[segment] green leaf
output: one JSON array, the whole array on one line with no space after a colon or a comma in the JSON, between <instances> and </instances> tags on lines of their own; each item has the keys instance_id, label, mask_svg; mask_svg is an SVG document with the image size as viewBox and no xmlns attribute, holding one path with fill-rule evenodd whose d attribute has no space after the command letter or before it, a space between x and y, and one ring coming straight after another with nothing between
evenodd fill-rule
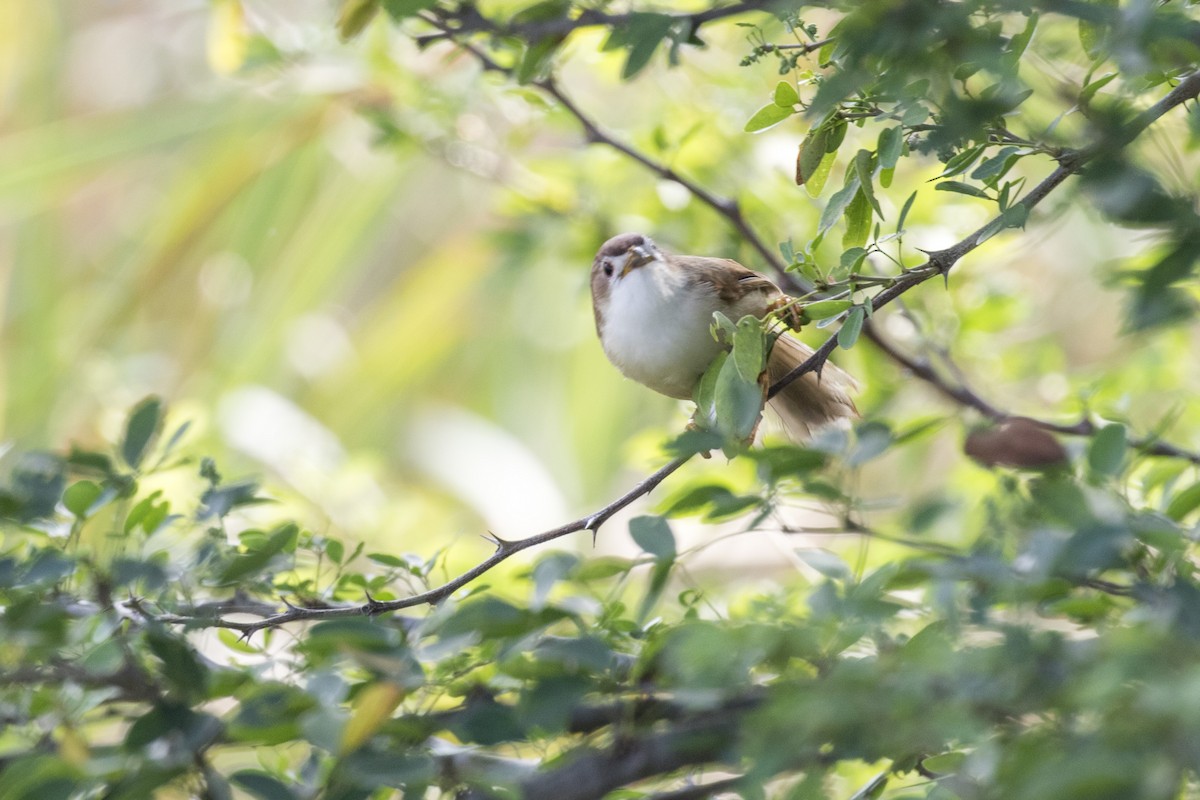
<instances>
[{"instance_id":1,"label":"green leaf","mask_svg":"<svg viewBox=\"0 0 1200 800\"><path fill-rule=\"evenodd\" d=\"M231 782L258 800L296 800L297 796L289 786L265 771L244 769L230 775Z\"/></svg>"},{"instance_id":2,"label":"green leaf","mask_svg":"<svg viewBox=\"0 0 1200 800\"><path fill-rule=\"evenodd\" d=\"M935 190L953 192L980 198L988 199L987 193L975 186L957 181L942 181L935 185Z\"/></svg>"},{"instance_id":3,"label":"green leaf","mask_svg":"<svg viewBox=\"0 0 1200 800\"><path fill-rule=\"evenodd\" d=\"M865 192L861 186L846 209L845 217L846 221L846 232L842 239L843 248L849 248L864 245L870 233L872 218L872 209Z\"/></svg>"},{"instance_id":4,"label":"green leaf","mask_svg":"<svg viewBox=\"0 0 1200 800\"><path fill-rule=\"evenodd\" d=\"M289 523L281 526L272 533L265 543L249 552L239 555L226 565L217 578L217 582L222 585L233 583L247 577L255 576L264 571L275 557L287 550L294 548L299 531L295 524Z\"/></svg>"},{"instance_id":5,"label":"green leaf","mask_svg":"<svg viewBox=\"0 0 1200 800\"><path fill-rule=\"evenodd\" d=\"M881 772L875 776L865 785L851 796L848 800L874 800L882 795L888 783L889 777L887 772Z\"/></svg>"},{"instance_id":6,"label":"green leaf","mask_svg":"<svg viewBox=\"0 0 1200 800\"><path fill-rule=\"evenodd\" d=\"M384 566L399 568L406 568L410 565L406 561L398 557L389 554L381 553L372 553L367 555L368 560L375 562Z\"/></svg>"},{"instance_id":7,"label":"green leaf","mask_svg":"<svg viewBox=\"0 0 1200 800\"><path fill-rule=\"evenodd\" d=\"M340 540L334 539L330 539L325 542L324 552L335 564L342 564L345 553L345 549L344 545Z\"/></svg>"},{"instance_id":8,"label":"green leaf","mask_svg":"<svg viewBox=\"0 0 1200 800\"><path fill-rule=\"evenodd\" d=\"M163 668L160 674L175 691L188 698L197 699L202 698L208 683L209 671L204 665L185 639L160 630L150 629L146 635L146 640L151 652L162 661Z\"/></svg>"},{"instance_id":9,"label":"green leaf","mask_svg":"<svg viewBox=\"0 0 1200 800\"><path fill-rule=\"evenodd\" d=\"M748 314L738 321L734 335L732 356L739 375L745 381L756 383L765 366L766 359L765 340L766 334L759 319Z\"/></svg>"},{"instance_id":10,"label":"green leaf","mask_svg":"<svg viewBox=\"0 0 1200 800\"><path fill-rule=\"evenodd\" d=\"M83 471L109 478L117 474L111 458L107 454L79 449L76 445L72 445L67 457L67 463L77 471Z\"/></svg>"},{"instance_id":11,"label":"green leaf","mask_svg":"<svg viewBox=\"0 0 1200 800\"><path fill-rule=\"evenodd\" d=\"M1022 32L1014 36L1010 39L1008 51L1004 57L1014 68L1025 51L1035 32L1039 19L1038 13L1031 13Z\"/></svg>"},{"instance_id":12,"label":"green leaf","mask_svg":"<svg viewBox=\"0 0 1200 800\"><path fill-rule=\"evenodd\" d=\"M986 150L986 145L977 145L961 152L950 158L946 163L942 173L939 177L951 177L964 171Z\"/></svg>"},{"instance_id":13,"label":"green leaf","mask_svg":"<svg viewBox=\"0 0 1200 800\"><path fill-rule=\"evenodd\" d=\"M854 306L854 302L844 299L818 301L806 304L802 307L805 316L813 320L819 320L837 316Z\"/></svg>"},{"instance_id":14,"label":"green leaf","mask_svg":"<svg viewBox=\"0 0 1200 800\"><path fill-rule=\"evenodd\" d=\"M1088 463L1092 470L1099 474L1111 476L1120 472L1128 446L1126 427L1119 423L1112 423L1101 428L1093 437L1088 453Z\"/></svg>"},{"instance_id":15,"label":"green leaf","mask_svg":"<svg viewBox=\"0 0 1200 800\"><path fill-rule=\"evenodd\" d=\"M839 260L839 265L842 270L853 271L860 267L869 253L864 247L853 247L843 252Z\"/></svg>"},{"instance_id":16,"label":"green leaf","mask_svg":"<svg viewBox=\"0 0 1200 800\"><path fill-rule=\"evenodd\" d=\"M690 433L698 433L702 434L713 429L716 425L716 386L718 376L728 356L728 352L721 352L708 367L702 375L695 388L693 398L697 406L695 422L706 431L690 431L678 438L682 439Z\"/></svg>"},{"instance_id":17,"label":"green leaf","mask_svg":"<svg viewBox=\"0 0 1200 800\"><path fill-rule=\"evenodd\" d=\"M830 551L822 549L796 548L795 553L800 559L823 575L834 580L847 581L852 578L852 571L843 559Z\"/></svg>"},{"instance_id":18,"label":"green leaf","mask_svg":"<svg viewBox=\"0 0 1200 800\"><path fill-rule=\"evenodd\" d=\"M626 573L633 568L635 562L629 559L612 556L587 559L579 565L571 577L577 582L586 582L603 579Z\"/></svg>"},{"instance_id":19,"label":"green leaf","mask_svg":"<svg viewBox=\"0 0 1200 800\"><path fill-rule=\"evenodd\" d=\"M140 500L127 514L123 528L123 533L128 534L140 525L145 533L149 534L154 532L165 520L169 510L168 503L158 501L162 494L161 489Z\"/></svg>"},{"instance_id":20,"label":"green leaf","mask_svg":"<svg viewBox=\"0 0 1200 800\"><path fill-rule=\"evenodd\" d=\"M65 798L77 796L78 782L82 776L77 768L65 760L51 755L23 753L16 751L6 764L4 770L0 772L0 797L13 800L42 800L46 798Z\"/></svg>"},{"instance_id":21,"label":"green leaf","mask_svg":"<svg viewBox=\"0 0 1200 800\"><path fill-rule=\"evenodd\" d=\"M674 517L700 513L709 521L735 516L749 508L761 504L761 498L756 495L736 495L725 486L714 484L704 484L688 488L684 493L671 499L663 510L666 515Z\"/></svg>"},{"instance_id":22,"label":"green leaf","mask_svg":"<svg viewBox=\"0 0 1200 800\"><path fill-rule=\"evenodd\" d=\"M869 201L877 216L883 219L883 211L880 206L880 202L875 197L875 187L873 183L875 172L875 159L869 150L859 150L854 156L854 169L858 174L858 180L863 189L863 194Z\"/></svg>"},{"instance_id":23,"label":"green leaf","mask_svg":"<svg viewBox=\"0 0 1200 800\"><path fill-rule=\"evenodd\" d=\"M956 66L952 74L954 79L960 81L966 81L979 71L979 65L972 62L966 62Z\"/></svg>"},{"instance_id":24,"label":"green leaf","mask_svg":"<svg viewBox=\"0 0 1200 800\"><path fill-rule=\"evenodd\" d=\"M827 152L821 160L813 173L807 177L805 184L805 188L810 197L816 197L820 195L824 187L831 172L837 156L836 152Z\"/></svg>"},{"instance_id":25,"label":"green leaf","mask_svg":"<svg viewBox=\"0 0 1200 800\"><path fill-rule=\"evenodd\" d=\"M524 85L544 77L548 71L552 58L566 38L561 36L547 36L527 45L521 61L516 70L515 74L518 84Z\"/></svg>"},{"instance_id":26,"label":"green leaf","mask_svg":"<svg viewBox=\"0 0 1200 800\"><path fill-rule=\"evenodd\" d=\"M382 0L383 7L392 19L398 22L415 15L419 12L435 7L439 0Z\"/></svg>"},{"instance_id":27,"label":"green leaf","mask_svg":"<svg viewBox=\"0 0 1200 800\"><path fill-rule=\"evenodd\" d=\"M647 65L660 43L668 34L673 23L672 17L662 14L635 12L629 16L626 26L626 38L630 43L628 56L622 72L622 80L630 80Z\"/></svg>"},{"instance_id":28,"label":"green leaf","mask_svg":"<svg viewBox=\"0 0 1200 800\"><path fill-rule=\"evenodd\" d=\"M860 149L855 156L855 168L858 175L863 193L878 217L883 220L883 214L879 203L874 193L873 178L874 160L871 153L864 149Z\"/></svg>"},{"instance_id":29,"label":"green leaf","mask_svg":"<svg viewBox=\"0 0 1200 800\"><path fill-rule=\"evenodd\" d=\"M971 179L982 181L994 186L997 179L1003 176L1021 156L1017 147L1003 147L993 156L983 161L971 174Z\"/></svg>"},{"instance_id":30,"label":"green leaf","mask_svg":"<svg viewBox=\"0 0 1200 800\"><path fill-rule=\"evenodd\" d=\"M379 0L343 0L337 22L337 28L339 36L344 42L356 37L371 21L379 10Z\"/></svg>"},{"instance_id":31,"label":"green leaf","mask_svg":"<svg viewBox=\"0 0 1200 800\"><path fill-rule=\"evenodd\" d=\"M789 109L799 103L800 99L795 87L788 81L780 81L777 85L774 92L774 103L778 106Z\"/></svg>"},{"instance_id":32,"label":"green leaf","mask_svg":"<svg viewBox=\"0 0 1200 800\"><path fill-rule=\"evenodd\" d=\"M725 359L718 373L714 390L714 398L717 427L719 432L737 442L742 442L749 438L755 429L762 412L765 398L763 387L755 380L746 380L742 378L733 359Z\"/></svg>"},{"instance_id":33,"label":"green leaf","mask_svg":"<svg viewBox=\"0 0 1200 800\"><path fill-rule=\"evenodd\" d=\"M880 422L868 421L858 426L855 431L855 441L853 447L846 457L846 462L851 466L860 466L875 458L885 452L895 441L890 426Z\"/></svg>"},{"instance_id":34,"label":"green leaf","mask_svg":"<svg viewBox=\"0 0 1200 800\"><path fill-rule=\"evenodd\" d=\"M818 227L818 235L825 233L840 219L848 206L859 192L859 179L855 171L848 171L846 185L832 196L822 213Z\"/></svg>"},{"instance_id":35,"label":"green leaf","mask_svg":"<svg viewBox=\"0 0 1200 800\"><path fill-rule=\"evenodd\" d=\"M244 481L221 486L215 486L205 491L201 496L201 507L197 515L201 520L213 517L222 518L230 512L233 508L270 502L269 500L258 495L258 484L252 481Z\"/></svg>"},{"instance_id":36,"label":"green leaf","mask_svg":"<svg viewBox=\"0 0 1200 800\"><path fill-rule=\"evenodd\" d=\"M826 144L828 137L828 129L820 128L809 133L802 143L797 157L796 180L797 185L804 185L816 172L826 157Z\"/></svg>"},{"instance_id":37,"label":"green leaf","mask_svg":"<svg viewBox=\"0 0 1200 800\"><path fill-rule=\"evenodd\" d=\"M652 570L645 594L639 605L636 618L639 625L643 625L649 617L661 597L669 579L673 565L673 561L667 560L656 560Z\"/></svg>"},{"instance_id":38,"label":"green leaf","mask_svg":"<svg viewBox=\"0 0 1200 800\"><path fill-rule=\"evenodd\" d=\"M744 127L745 132L752 133L765 130L781 122L794 114L794 109L781 107L773 102L758 109L747 122Z\"/></svg>"},{"instance_id":39,"label":"green leaf","mask_svg":"<svg viewBox=\"0 0 1200 800\"><path fill-rule=\"evenodd\" d=\"M949 752L926 758L921 763L925 770L939 775L950 775L958 772L966 762L967 758L966 754L962 752Z\"/></svg>"},{"instance_id":40,"label":"green leaf","mask_svg":"<svg viewBox=\"0 0 1200 800\"><path fill-rule=\"evenodd\" d=\"M523 25L536 22L542 22L566 18L571 8L571 0L541 0L516 12L511 19L512 25Z\"/></svg>"},{"instance_id":41,"label":"green leaf","mask_svg":"<svg viewBox=\"0 0 1200 800\"><path fill-rule=\"evenodd\" d=\"M901 126L896 126L883 129L880 133L877 142L877 149L879 165L883 169L891 169L896 166L903 149L904 140Z\"/></svg>"},{"instance_id":42,"label":"green leaf","mask_svg":"<svg viewBox=\"0 0 1200 800\"><path fill-rule=\"evenodd\" d=\"M849 349L854 346L861 331L865 315L863 307L859 305L850 310L846 319L839 330L837 337L839 346L844 349Z\"/></svg>"},{"instance_id":43,"label":"green leaf","mask_svg":"<svg viewBox=\"0 0 1200 800\"><path fill-rule=\"evenodd\" d=\"M316 698L298 688L275 682L265 682L251 687L248 691L239 696L235 715L228 725L227 734L235 743L270 745L281 744L300 736L300 718L317 704ZM367 620L353 620L359 624Z\"/></svg>"},{"instance_id":44,"label":"green leaf","mask_svg":"<svg viewBox=\"0 0 1200 800\"><path fill-rule=\"evenodd\" d=\"M642 550L654 556L656 560L669 562L674 560L677 553L674 535L667 520L658 516L640 516L629 520L629 534Z\"/></svg>"},{"instance_id":45,"label":"green leaf","mask_svg":"<svg viewBox=\"0 0 1200 800\"><path fill-rule=\"evenodd\" d=\"M713 312L713 324L711 328L711 332L716 340L725 344L731 344L737 327L733 321L721 311L718 310Z\"/></svg>"},{"instance_id":46,"label":"green leaf","mask_svg":"<svg viewBox=\"0 0 1200 800\"><path fill-rule=\"evenodd\" d=\"M1120 73L1112 72L1090 82L1084 86L1080 93L1078 102L1082 106L1086 106L1092 99L1098 91L1117 77Z\"/></svg>"},{"instance_id":47,"label":"green leaf","mask_svg":"<svg viewBox=\"0 0 1200 800\"><path fill-rule=\"evenodd\" d=\"M580 560L579 556L570 553L556 552L551 552L537 562L531 572L534 588L531 606L536 610L544 607L552 589L557 583L574 571Z\"/></svg>"},{"instance_id":48,"label":"green leaf","mask_svg":"<svg viewBox=\"0 0 1200 800\"><path fill-rule=\"evenodd\" d=\"M1179 492L1172 497L1166 509L1167 516L1176 521L1180 521L1193 511L1200 507L1200 483L1196 483Z\"/></svg>"},{"instance_id":49,"label":"green leaf","mask_svg":"<svg viewBox=\"0 0 1200 800\"><path fill-rule=\"evenodd\" d=\"M794 264L796 261L796 256L793 244L790 239L779 243L779 251L782 257L787 264Z\"/></svg>"},{"instance_id":50,"label":"green leaf","mask_svg":"<svg viewBox=\"0 0 1200 800\"><path fill-rule=\"evenodd\" d=\"M905 222L917 195L917 191L915 189L907 199L900 213L896 230L898 234L903 231Z\"/></svg>"},{"instance_id":51,"label":"green leaf","mask_svg":"<svg viewBox=\"0 0 1200 800\"><path fill-rule=\"evenodd\" d=\"M161 429L164 413L163 401L155 396L149 396L136 405L129 415L121 448L122 457L131 468L137 469Z\"/></svg>"},{"instance_id":52,"label":"green leaf","mask_svg":"<svg viewBox=\"0 0 1200 800\"><path fill-rule=\"evenodd\" d=\"M833 122L828 124L828 135L826 139L826 152L832 153L838 150L845 139L848 129L848 123L844 120L836 118Z\"/></svg>"},{"instance_id":53,"label":"green leaf","mask_svg":"<svg viewBox=\"0 0 1200 800\"><path fill-rule=\"evenodd\" d=\"M67 488L63 494L62 499L63 505L77 518L83 519L91 514L93 505L101 495L103 491L101 486L89 480L80 480Z\"/></svg>"},{"instance_id":54,"label":"green leaf","mask_svg":"<svg viewBox=\"0 0 1200 800\"><path fill-rule=\"evenodd\" d=\"M993 236L1000 231L1012 227L1023 227L1028 217L1028 207L1023 204L1016 204L1008 208L1000 215L987 224L980 232L976 239L976 244L980 244Z\"/></svg>"}]
</instances>

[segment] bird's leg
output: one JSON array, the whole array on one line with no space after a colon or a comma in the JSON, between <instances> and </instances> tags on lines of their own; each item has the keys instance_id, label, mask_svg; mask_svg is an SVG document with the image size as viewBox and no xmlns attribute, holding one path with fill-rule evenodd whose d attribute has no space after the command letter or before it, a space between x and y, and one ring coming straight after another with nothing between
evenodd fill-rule
<instances>
[{"instance_id":1,"label":"bird's leg","mask_svg":"<svg viewBox=\"0 0 1200 800\"><path fill-rule=\"evenodd\" d=\"M791 330L799 331L804 323L804 319L799 307L801 300L785 295L781 295L772 301L768 306L768 314L772 314Z\"/></svg>"}]
</instances>

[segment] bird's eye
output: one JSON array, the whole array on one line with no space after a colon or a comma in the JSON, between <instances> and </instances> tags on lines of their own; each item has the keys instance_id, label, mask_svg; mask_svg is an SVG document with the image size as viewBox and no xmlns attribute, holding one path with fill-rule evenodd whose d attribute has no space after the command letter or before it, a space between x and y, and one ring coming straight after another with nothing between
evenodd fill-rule
<instances>
[{"instance_id":1,"label":"bird's eye","mask_svg":"<svg viewBox=\"0 0 1200 800\"><path fill-rule=\"evenodd\" d=\"M612 276L614 269L612 263L606 262L603 268L606 276Z\"/></svg>"}]
</instances>

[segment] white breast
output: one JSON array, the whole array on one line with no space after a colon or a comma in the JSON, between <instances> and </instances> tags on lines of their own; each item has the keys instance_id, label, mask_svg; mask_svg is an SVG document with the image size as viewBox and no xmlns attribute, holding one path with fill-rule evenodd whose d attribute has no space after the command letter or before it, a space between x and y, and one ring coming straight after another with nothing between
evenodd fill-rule
<instances>
[{"instance_id":1,"label":"white breast","mask_svg":"<svg viewBox=\"0 0 1200 800\"><path fill-rule=\"evenodd\" d=\"M684 399L690 398L696 381L721 348L710 333L712 315L719 302L711 291L685 283L683 275L656 261L633 270L623 278L613 282L601 337L605 353L624 375L668 396Z\"/></svg>"}]
</instances>

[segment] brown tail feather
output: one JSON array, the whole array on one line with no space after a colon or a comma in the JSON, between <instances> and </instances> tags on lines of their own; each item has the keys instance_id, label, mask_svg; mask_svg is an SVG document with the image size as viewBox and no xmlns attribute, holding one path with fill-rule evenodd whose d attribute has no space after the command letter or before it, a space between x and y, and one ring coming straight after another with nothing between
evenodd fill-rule
<instances>
[{"instance_id":1,"label":"brown tail feather","mask_svg":"<svg viewBox=\"0 0 1200 800\"><path fill-rule=\"evenodd\" d=\"M771 400L770 405L781 418L789 433L796 438L807 438L818 428L842 418L855 417L859 415L849 392L857 388L857 382L847 373L828 361L819 375L815 372L806 374L789 384L781 393ZM769 356L767 368L768 377L773 384L812 355L814 349L785 333L779 336Z\"/></svg>"}]
</instances>

